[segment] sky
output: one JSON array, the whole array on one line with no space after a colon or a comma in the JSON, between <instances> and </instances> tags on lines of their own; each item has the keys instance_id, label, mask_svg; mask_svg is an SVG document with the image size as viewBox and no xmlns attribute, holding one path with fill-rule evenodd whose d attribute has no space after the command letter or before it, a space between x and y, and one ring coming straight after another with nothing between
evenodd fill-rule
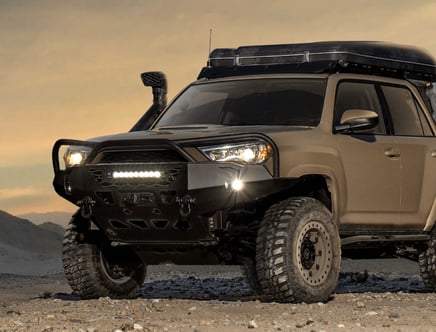
<instances>
[{"instance_id":1,"label":"sky","mask_svg":"<svg viewBox=\"0 0 436 332\"><path fill-rule=\"evenodd\" d=\"M140 80L140 72L158 70L166 73L169 86L168 96L170 100L184 87L195 80L201 68L206 64L209 47L209 33L212 28L212 48L247 45L292 43L335 40L377 40L417 46L425 49L436 56L436 2L432 0L332 0L320 1L272 0L268 1L250 0L163 0L159 1L143 0L0 0L0 144L1 148L0 169L0 209L16 215L33 212L74 211L76 207L57 196L52 188L51 148L56 140L62 138L82 139L128 131L136 121L148 108L151 102L151 90L143 86Z\"/></svg>"}]
</instances>

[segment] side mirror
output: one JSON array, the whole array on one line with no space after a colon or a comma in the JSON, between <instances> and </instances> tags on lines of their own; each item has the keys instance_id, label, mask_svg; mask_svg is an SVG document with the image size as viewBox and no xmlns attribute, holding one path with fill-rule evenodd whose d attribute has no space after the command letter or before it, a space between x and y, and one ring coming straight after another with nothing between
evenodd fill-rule
<instances>
[{"instance_id":1,"label":"side mirror","mask_svg":"<svg viewBox=\"0 0 436 332\"><path fill-rule=\"evenodd\" d=\"M147 111L134 126L130 131L136 131L145 130L149 129L160 113L161 111L165 109L167 102L167 82L165 74L161 72L146 72L141 74L141 79L145 87L152 87L153 99L153 103Z\"/></svg>"},{"instance_id":2,"label":"side mirror","mask_svg":"<svg viewBox=\"0 0 436 332\"><path fill-rule=\"evenodd\" d=\"M352 109L344 112L340 120L340 124L335 126L335 130L338 132L361 132L375 128L378 124L379 120L379 117L377 113L373 111L357 109Z\"/></svg>"}]
</instances>

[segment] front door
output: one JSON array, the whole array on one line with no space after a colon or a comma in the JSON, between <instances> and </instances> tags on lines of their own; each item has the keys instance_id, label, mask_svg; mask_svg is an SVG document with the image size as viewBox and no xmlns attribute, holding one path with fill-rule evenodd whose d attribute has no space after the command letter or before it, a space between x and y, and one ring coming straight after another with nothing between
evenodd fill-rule
<instances>
[{"instance_id":1,"label":"front door","mask_svg":"<svg viewBox=\"0 0 436 332\"><path fill-rule=\"evenodd\" d=\"M335 103L334 123L338 124L344 111L351 109L359 109L375 111L379 116L379 123L377 127L368 132L356 134L349 134L337 133L335 137L343 167L346 191L339 199L341 205L339 218L341 226L345 228L349 225L381 225L379 226L398 223L401 198L401 167L399 146L395 137L387 134L383 112L374 83L369 82L349 81L342 81L338 84Z\"/></svg>"}]
</instances>

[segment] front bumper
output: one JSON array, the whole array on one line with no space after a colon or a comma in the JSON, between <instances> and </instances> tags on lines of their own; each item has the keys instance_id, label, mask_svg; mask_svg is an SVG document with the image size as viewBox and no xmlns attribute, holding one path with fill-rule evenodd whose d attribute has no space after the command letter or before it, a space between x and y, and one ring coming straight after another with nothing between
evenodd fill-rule
<instances>
[{"instance_id":1,"label":"front bumper","mask_svg":"<svg viewBox=\"0 0 436 332\"><path fill-rule=\"evenodd\" d=\"M209 245L217 242L215 235L217 230L225 228L228 215L233 211L251 206L261 199L279 190L280 186L274 184L274 178L264 165L242 165L231 163L201 162L188 160L171 162L134 162L89 163L63 170L55 166L54 186L57 193L71 202L81 207L83 213L90 217L94 222L106 235L109 240L123 244L182 245ZM236 181L243 185L236 187L231 185ZM127 174L122 177L115 177L114 174ZM139 179L138 174L146 175ZM155 173L161 176L154 177Z\"/></svg>"}]
</instances>

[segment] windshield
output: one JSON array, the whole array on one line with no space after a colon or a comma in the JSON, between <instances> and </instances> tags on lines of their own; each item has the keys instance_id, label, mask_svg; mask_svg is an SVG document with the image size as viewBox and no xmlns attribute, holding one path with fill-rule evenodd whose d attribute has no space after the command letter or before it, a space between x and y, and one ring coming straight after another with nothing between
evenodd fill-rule
<instances>
[{"instance_id":1,"label":"windshield","mask_svg":"<svg viewBox=\"0 0 436 332\"><path fill-rule=\"evenodd\" d=\"M282 125L317 126L320 120L324 98L326 79L282 78L263 78L261 79L250 79L203 83L190 86L170 106L157 123L154 128L170 126L209 124L218 125Z\"/></svg>"}]
</instances>

